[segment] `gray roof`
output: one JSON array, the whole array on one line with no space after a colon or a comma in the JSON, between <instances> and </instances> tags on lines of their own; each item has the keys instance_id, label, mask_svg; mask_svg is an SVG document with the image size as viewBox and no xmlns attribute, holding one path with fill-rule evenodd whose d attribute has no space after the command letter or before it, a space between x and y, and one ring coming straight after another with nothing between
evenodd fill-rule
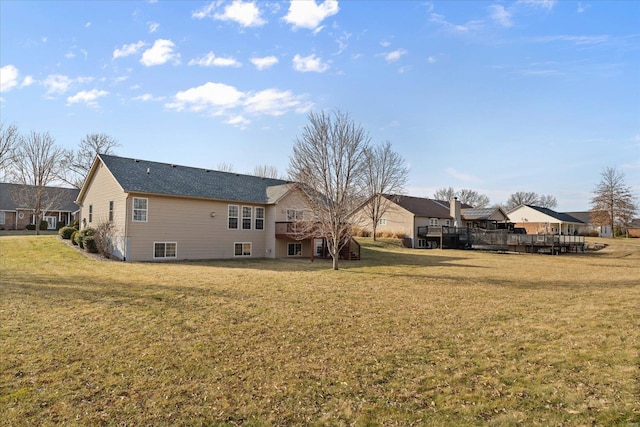
<instances>
[{"instance_id":1,"label":"gray roof","mask_svg":"<svg viewBox=\"0 0 640 427\"><path fill-rule=\"evenodd\" d=\"M118 182L125 192L162 195L265 204L271 202L266 188L288 184L284 180L269 178L176 165L101 154L100 158Z\"/></svg>"},{"instance_id":2,"label":"gray roof","mask_svg":"<svg viewBox=\"0 0 640 427\"><path fill-rule=\"evenodd\" d=\"M488 220L492 216L498 211L502 210L498 207L492 207L490 208L471 208L462 210L462 215L463 219L468 220ZM504 217L508 216L503 212Z\"/></svg>"},{"instance_id":3,"label":"gray roof","mask_svg":"<svg viewBox=\"0 0 640 427\"><path fill-rule=\"evenodd\" d=\"M384 197L412 213L416 216L434 218L451 218L449 202L435 200L426 198L398 195L383 194ZM461 204L462 209L472 207L465 204Z\"/></svg>"},{"instance_id":4,"label":"gray roof","mask_svg":"<svg viewBox=\"0 0 640 427\"><path fill-rule=\"evenodd\" d=\"M66 212L76 212L79 208L75 202L80 190L73 188L56 187L48 186L45 188L49 198L51 196L53 205L48 209L49 211ZM18 209L33 209L33 206L25 206L25 202L19 195L22 191L33 189L33 186L27 186L20 184L4 183L0 183L0 210L7 211L15 211Z\"/></svg>"},{"instance_id":5,"label":"gray roof","mask_svg":"<svg viewBox=\"0 0 640 427\"><path fill-rule=\"evenodd\" d=\"M580 223L584 223L584 222L566 213L560 213L552 210L552 209L537 206L529 205L525 205L531 208L554 218L558 220L563 222Z\"/></svg>"}]
</instances>

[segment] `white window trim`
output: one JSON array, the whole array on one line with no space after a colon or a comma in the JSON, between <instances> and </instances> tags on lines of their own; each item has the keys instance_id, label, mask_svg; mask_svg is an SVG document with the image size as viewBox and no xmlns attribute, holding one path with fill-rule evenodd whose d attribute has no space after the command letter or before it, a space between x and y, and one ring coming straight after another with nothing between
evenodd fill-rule
<instances>
[{"instance_id":1,"label":"white window trim","mask_svg":"<svg viewBox=\"0 0 640 427\"><path fill-rule=\"evenodd\" d=\"M233 251L234 257L240 257L238 258L245 257L251 257L252 251L252 242L234 242L234 246ZM235 250L237 244L242 245L242 250L243 254L239 255L237 255ZM244 254L244 245L247 244L249 245L249 254L247 255Z\"/></svg>"},{"instance_id":2,"label":"white window trim","mask_svg":"<svg viewBox=\"0 0 640 427\"><path fill-rule=\"evenodd\" d=\"M238 205L229 204L227 210L227 228L230 230L236 230L240 229L241 225L240 224L240 214L241 214L240 210L240 206ZM230 221L228 221L232 218L236 218L236 226L237 227L233 228L229 226ZM231 207L235 207L237 212L237 216L231 216L230 213L230 209Z\"/></svg>"},{"instance_id":3,"label":"white window trim","mask_svg":"<svg viewBox=\"0 0 640 427\"><path fill-rule=\"evenodd\" d=\"M153 259L176 259L177 257L178 250L177 246L177 242L160 241L158 242L154 242L153 245L152 249ZM156 244L164 244L164 250L165 256L161 257L156 256L155 251ZM171 244L175 245L175 255L173 256L166 256L166 246L167 244Z\"/></svg>"},{"instance_id":4,"label":"white window trim","mask_svg":"<svg viewBox=\"0 0 640 427\"><path fill-rule=\"evenodd\" d=\"M295 209L287 209L286 211L287 221L291 222L294 221L299 221L303 220L304 216L304 211Z\"/></svg>"},{"instance_id":5,"label":"white window trim","mask_svg":"<svg viewBox=\"0 0 640 427\"><path fill-rule=\"evenodd\" d=\"M254 226L255 230L264 230L265 220L265 208L263 207L255 207ZM257 225L259 220L263 221L262 222L262 226L259 228ZM258 211L262 212L262 216L258 217Z\"/></svg>"},{"instance_id":6,"label":"white window trim","mask_svg":"<svg viewBox=\"0 0 640 427\"><path fill-rule=\"evenodd\" d=\"M240 220L241 224L240 225L240 229L245 230L249 230L253 229L253 207L249 206L242 206L240 214ZM244 216L244 211L245 209L249 209L250 213L251 214L247 217ZM244 228L244 223L245 219L248 219L249 228Z\"/></svg>"},{"instance_id":7,"label":"white window trim","mask_svg":"<svg viewBox=\"0 0 640 427\"><path fill-rule=\"evenodd\" d=\"M132 202L132 222L148 222L149 210L149 202L148 198L137 197L133 197ZM138 199L147 201L146 202L146 208L144 209L136 209L135 206L135 201ZM145 220L135 219L135 214L136 210L145 212Z\"/></svg>"},{"instance_id":8,"label":"white window trim","mask_svg":"<svg viewBox=\"0 0 640 427\"><path fill-rule=\"evenodd\" d=\"M387 219L385 218L380 218L378 224L381 225L387 225Z\"/></svg>"},{"instance_id":9,"label":"white window trim","mask_svg":"<svg viewBox=\"0 0 640 427\"><path fill-rule=\"evenodd\" d=\"M6 215L4 211L0 211L0 225L5 225L6 219Z\"/></svg>"}]
</instances>

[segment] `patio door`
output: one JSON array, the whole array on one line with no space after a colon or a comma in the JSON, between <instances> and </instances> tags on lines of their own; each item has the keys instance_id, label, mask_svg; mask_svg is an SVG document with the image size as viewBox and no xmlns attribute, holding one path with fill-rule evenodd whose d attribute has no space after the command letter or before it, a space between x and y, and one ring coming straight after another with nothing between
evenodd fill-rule
<instances>
[{"instance_id":1,"label":"patio door","mask_svg":"<svg viewBox=\"0 0 640 427\"><path fill-rule=\"evenodd\" d=\"M42 219L46 220L48 225L47 229L51 230L55 230L56 228L57 222L56 224L57 218L53 216L46 216Z\"/></svg>"}]
</instances>

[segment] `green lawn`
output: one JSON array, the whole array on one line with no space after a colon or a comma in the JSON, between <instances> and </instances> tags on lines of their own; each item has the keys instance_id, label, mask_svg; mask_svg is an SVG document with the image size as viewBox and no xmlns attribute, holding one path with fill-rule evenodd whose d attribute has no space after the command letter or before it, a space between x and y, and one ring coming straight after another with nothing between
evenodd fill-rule
<instances>
[{"instance_id":1,"label":"green lawn","mask_svg":"<svg viewBox=\"0 0 640 427\"><path fill-rule=\"evenodd\" d=\"M363 238L363 261L343 262L339 271L330 270L330 263L304 260L246 260L173 263L126 263L91 260L55 236L0 236L0 425L227 425L272 426L295 425L457 425L529 426L534 425L640 425L640 240L597 240L610 245L602 251L559 256L495 254L471 251L420 251L401 248L390 241L372 242Z\"/></svg>"}]
</instances>

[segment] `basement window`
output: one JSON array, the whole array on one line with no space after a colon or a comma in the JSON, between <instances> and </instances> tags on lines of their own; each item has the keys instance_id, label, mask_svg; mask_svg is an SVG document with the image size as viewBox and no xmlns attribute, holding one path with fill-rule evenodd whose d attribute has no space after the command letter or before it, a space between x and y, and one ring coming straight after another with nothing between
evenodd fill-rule
<instances>
[{"instance_id":1,"label":"basement window","mask_svg":"<svg viewBox=\"0 0 640 427\"><path fill-rule=\"evenodd\" d=\"M154 254L153 259L169 258L177 258L177 242L154 242Z\"/></svg>"},{"instance_id":2,"label":"basement window","mask_svg":"<svg viewBox=\"0 0 640 427\"><path fill-rule=\"evenodd\" d=\"M250 257L251 255L251 245L253 245L249 242L237 242L235 243L234 244L234 256L239 257Z\"/></svg>"}]
</instances>

